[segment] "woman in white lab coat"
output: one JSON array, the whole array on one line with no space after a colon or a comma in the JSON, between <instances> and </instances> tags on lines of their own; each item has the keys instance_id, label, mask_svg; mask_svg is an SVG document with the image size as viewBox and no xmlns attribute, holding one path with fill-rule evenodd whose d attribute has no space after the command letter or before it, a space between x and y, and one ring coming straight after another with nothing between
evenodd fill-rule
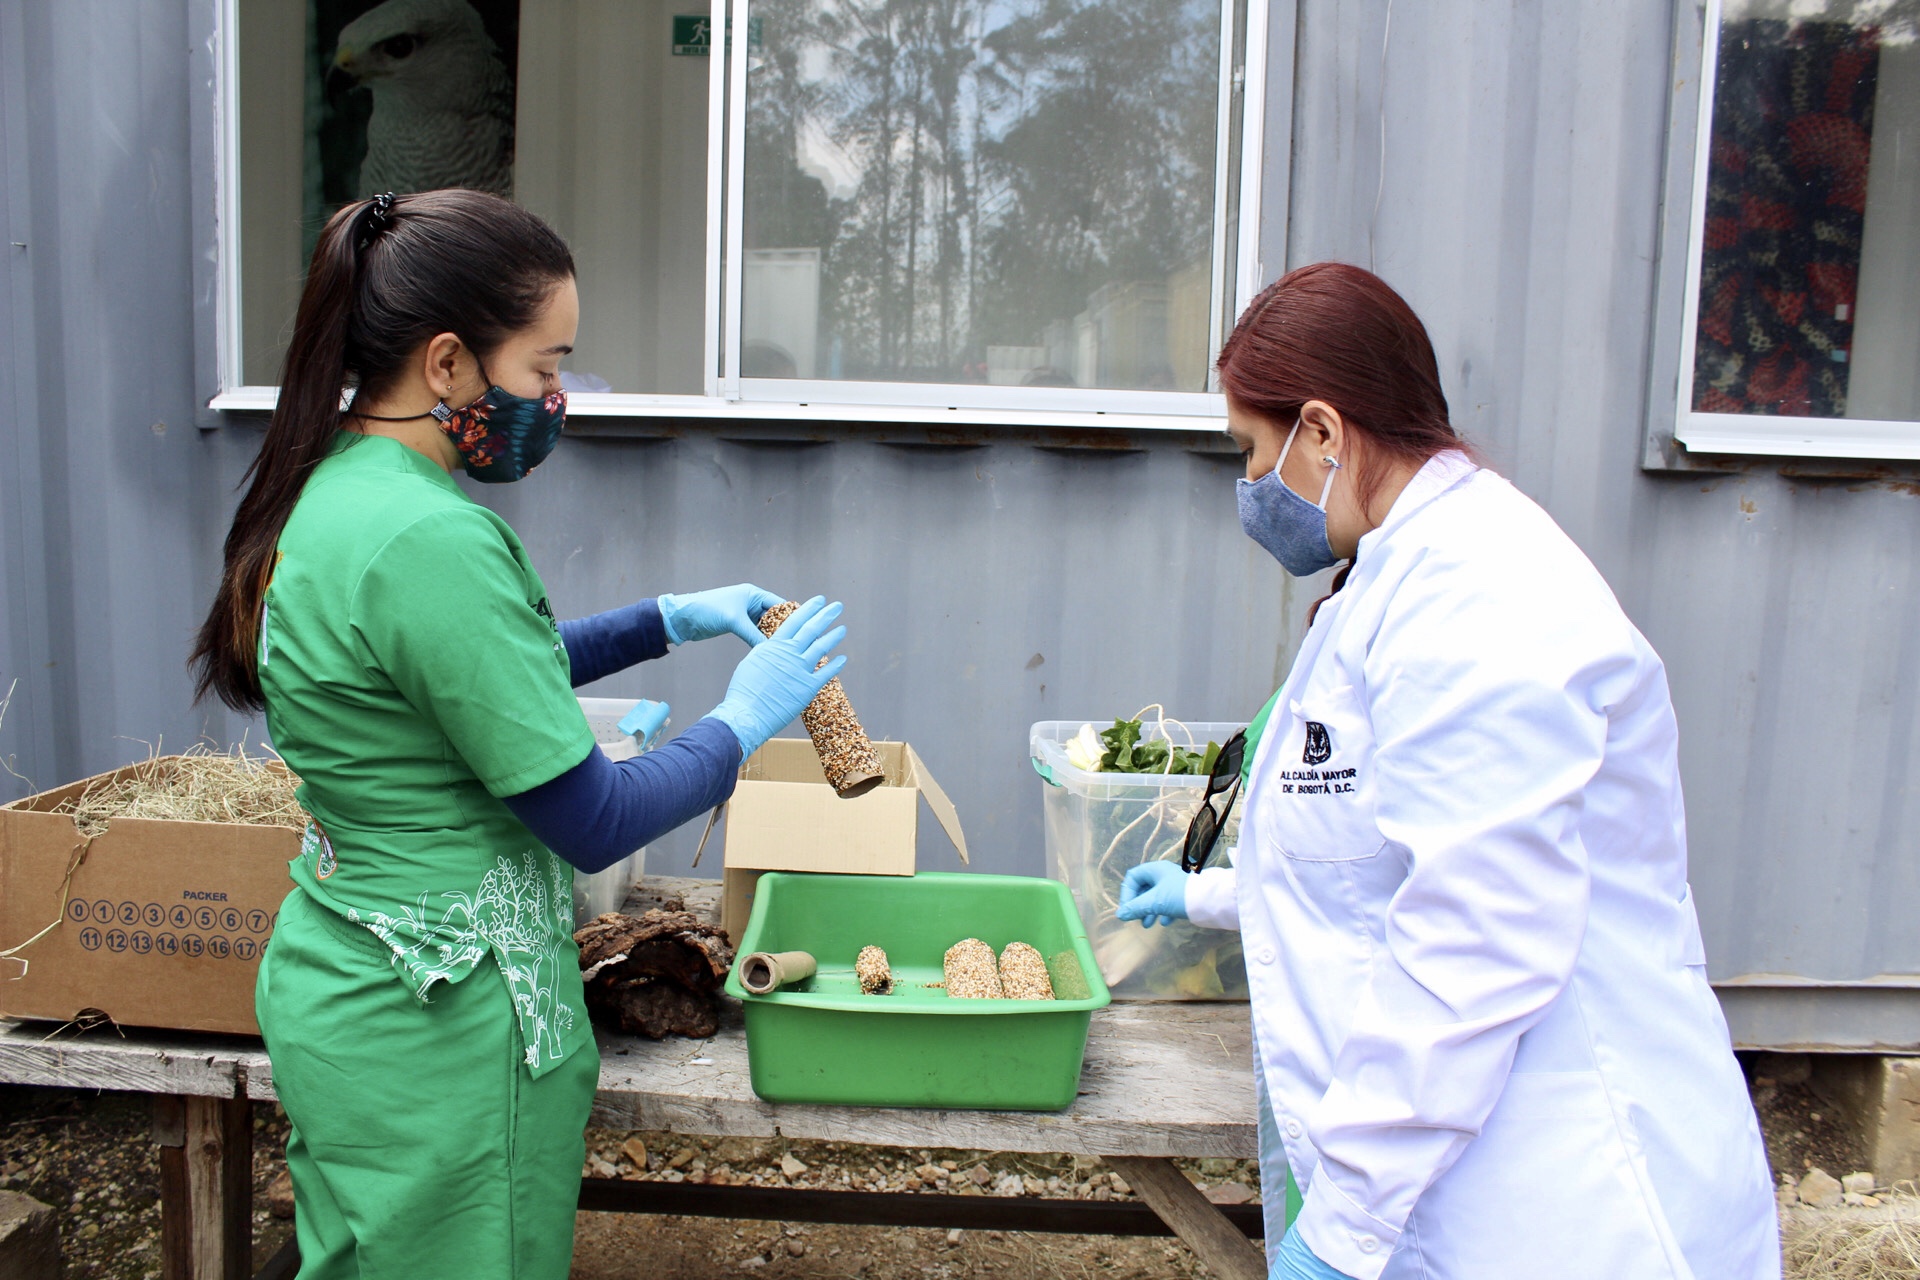
<instances>
[{"instance_id":1,"label":"woman in white lab coat","mask_svg":"<svg viewBox=\"0 0 1920 1280\"><path fill-rule=\"evenodd\" d=\"M1260 294L1218 358L1232 433L1248 460L1238 499L1244 530L1297 576L1349 562L1314 618L1253 756L1234 868L1150 864L1131 872L1120 914L1241 930L1247 958L1266 1169L1291 1168L1305 1204L1283 1241L1269 1235L1274 1276L1374 1280L1754 1280L1781 1274L1775 1203L1757 1124L1707 973L1688 875L1675 720L1662 664L1586 557L1539 507L1473 460L1450 426L1433 350L1419 319L1383 281L1355 267L1324 263L1294 271Z\"/></svg>"}]
</instances>

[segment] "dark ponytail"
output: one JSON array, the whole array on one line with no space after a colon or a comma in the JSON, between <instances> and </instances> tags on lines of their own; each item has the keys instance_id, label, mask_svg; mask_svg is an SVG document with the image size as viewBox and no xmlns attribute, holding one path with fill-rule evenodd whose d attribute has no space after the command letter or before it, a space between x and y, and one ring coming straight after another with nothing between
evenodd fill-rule
<instances>
[{"instance_id":1,"label":"dark ponytail","mask_svg":"<svg viewBox=\"0 0 1920 1280\"><path fill-rule=\"evenodd\" d=\"M562 239L538 217L497 196L469 190L441 190L346 205L329 220L315 248L296 316L277 403L260 450L241 482L248 485L225 541L222 582L190 656L198 700L211 692L239 712L265 709L256 664L262 598L273 573L280 534L313 469L326 456L342 424L344 393L379 395L404 371L421 345L442 332L455 333L482 361L537 318L558 284L574 275L574 262Z\"/></svg>"}]
</instances>

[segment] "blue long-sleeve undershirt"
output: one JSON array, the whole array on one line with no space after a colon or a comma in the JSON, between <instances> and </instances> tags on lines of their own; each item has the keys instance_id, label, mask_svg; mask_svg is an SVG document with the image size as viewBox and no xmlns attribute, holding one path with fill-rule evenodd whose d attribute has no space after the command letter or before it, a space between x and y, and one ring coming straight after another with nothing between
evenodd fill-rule
<instances>
[{"instance_id":1,"label":"blue long-sleeve undershirt","mask_svg":"<svg viewBox=\"0 0 1920 1280\"><path fill-rule=\"evenodd\" d=\"M581 871L595 872L612 865L638 848L730 798L742 758L741 743L729 724L707 716L667 743L640 756L614 763L596 745L582 762L547 783L502 799L509 809L547 847Z\"/></svg>"},{"instance_id":2,"label":"blue long-sleeve undershirt","mask_svg":"<svg viewBox=\"0 0 1920 1280\"><path fill-rule=\"evenodd\" d=\"M575 689L640 662L665 656L668 648L665 624L656 600L650 598L632 605L577 619L561 621L558 625L571 670L571 684Z\"/></svg>"},{"instance_id":3,"label":"blue long-sleeve undershirt","mask_svg":"<svg viewBox=\"0 0 1920 1280\"><path fill-rule=\"evenodd\" d=\"M650 753L615 763L596 745L579 764L545 784L503 799L506 806L547 847L581 871L601 871L661 835L725 801L732 793L742 755L740 740L727 723L708 717ZM663 618L656 601L651 600L558 624L571 669L571 683L576 688L643 661L664 656L668 646Z\"/></svg>"}]
</instances>

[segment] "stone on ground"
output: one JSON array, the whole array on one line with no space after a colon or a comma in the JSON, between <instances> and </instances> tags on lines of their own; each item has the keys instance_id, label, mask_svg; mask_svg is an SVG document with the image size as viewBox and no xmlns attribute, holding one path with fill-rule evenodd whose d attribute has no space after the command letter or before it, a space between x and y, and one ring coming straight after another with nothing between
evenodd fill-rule
<instances>
[{"instance_id":1,"label":"stone on ground","mask_svg":"<svg viewBox=\"0 0 1920 1280\"><path fill-rule=\"evenodd\" d=\"M1207 1199L1214 1204L1226 1206L1241 1205L1249 1203L1255 1199L1255 1194L1251 1188L1236 1182L1227 1182L1207 1187L1204 1193Z\"/></svg>"},{"instance_id":2,"label":"stone on ground","mask_svg":"<svg viewBox=\"0 0 1920 1280\"><path fill-rule=\"evenodd\" d=\"M10 1191L0 1191L0 1275L10 1280L61 1280L64 1274L57 1221L51 1208L24 1194Z\"/></svg>"},{"instance_id":3,"label":"stone on ground","mask_svg":"<svg viewBox=\"0 0 1920 1280\"><path fill-rule=\"evenodd\" d=\"M1817 1167L1809 1171L1801 1180L1796 1191L1801 1203L1815 1207L1832 1207L1842 1203L1845 1192L1841 1182Z\"/></svg>"}]
</instances>

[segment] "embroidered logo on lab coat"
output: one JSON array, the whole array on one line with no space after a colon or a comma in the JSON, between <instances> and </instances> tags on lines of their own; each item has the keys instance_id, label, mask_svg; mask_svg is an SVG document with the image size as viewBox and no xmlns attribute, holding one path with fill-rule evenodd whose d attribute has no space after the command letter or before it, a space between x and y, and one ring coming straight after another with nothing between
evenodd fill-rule
<instances>
[{"instance_id":1,"label":"embroidered logo on lab coat","mask_svg":"<svg viewBox=\"0 0 1920 1280\"><path fill-rule=\"evenodd\" d=\"M1305 721L1306 735L1302 760L1306 765L1316 765L1326 762L1332 756L1332 746L1329 732L1324 724L1312 721Z\"/></svg>"}]
</instances>

